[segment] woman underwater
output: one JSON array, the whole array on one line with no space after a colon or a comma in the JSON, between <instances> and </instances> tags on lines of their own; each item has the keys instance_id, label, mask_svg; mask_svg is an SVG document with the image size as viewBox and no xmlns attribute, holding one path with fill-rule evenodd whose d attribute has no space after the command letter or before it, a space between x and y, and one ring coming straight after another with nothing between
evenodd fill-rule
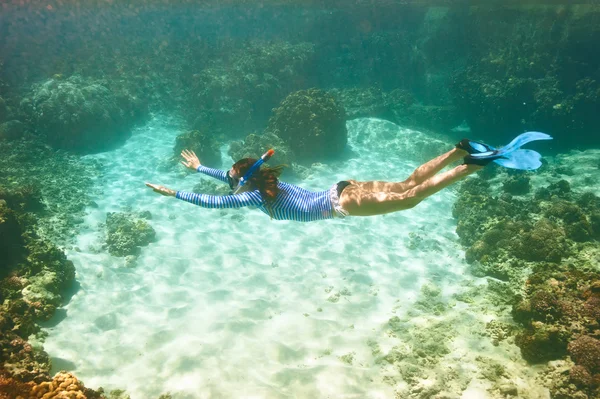
<instances>
[{"instance_id":1,"label":"woman underwater","mask_svg":"<svg viewBox=\"0 0 600 399\"><path fill-rule=\"evenodd\" d=\"M333 185L329 190L314 192L278 180L284 166L260 167L275 153L271 149L259 159L245 158L237 161L228 172L203 166L194 152L182 150L183 165L229 184L234 194L221 196L176 191L156 184L145 184L161 195L171 196L207 208L236 208L253 205L277 220L311 221L329 219L336 217L380 215L412 208L431 195L477 171L492 162L508 168L524 170L535 170L541 165L540 154L532 150L519 149L525 144L532 141L553 139L549 135L537 132L527 132L518 136L507 145L497 149L479 142L463 139L451 150L418 167L409 178L402 182L367 181L363 182L353 180L341 181ZM464 163L448 171L437 175L443 168L463 157Z\"/></svg>"}]
</instances>

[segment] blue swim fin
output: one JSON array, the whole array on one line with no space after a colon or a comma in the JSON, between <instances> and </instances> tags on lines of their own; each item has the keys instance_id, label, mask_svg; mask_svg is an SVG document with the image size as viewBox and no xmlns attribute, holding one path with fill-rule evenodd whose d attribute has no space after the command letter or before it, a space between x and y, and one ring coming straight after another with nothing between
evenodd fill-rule
<instances>
[{"instance_id":1,"label":"blue swim fin","mask_svg":"<svg viewBox=\"0 0 600 399\"><path fill-rule=\"evenodd\" d=\"M497 159L493 161L497 164L502 166L508 168L523 170L535 170L539 168L542 164L541 159L541 154L533 150L525 149L520 149L512 152L502 158Z\"/></svg>"},{"instance_id":2,"label":"blue swim fin","mask_svg":"<svg viewBox=\"0 0 600 399\"><path fill-rule=\"evenodd\" d=\"M484 152L471 154L465 158L467 163L484 165L490 162L494 162L504 167L523 170L535 170L541 166L541 155L535 151L531 150L521 150L520 147L532 141L543 140L552 140L551 136L547 134L539 132L526 132L516 137L506 146L495 149L488 146L491 150Z\"/></svg>"},{"instance_id":3,"label":"blue swim fin","mask_svg":"<svg viewBox=\"0 0 600 399\"><path fill-rule=\"evenodd\" d=\"M465 138L458 142L455 147L463 150L468 152L469 154L480 153L491 151L495 150L495 148L486 144Z\"/></svg>"},{"instance_id":4,"label":"blue swim fin","mask_svg":"<svg viewBox=\"0 0 600 399\"><path fill-rule=\"evenodd\" d=\"M477 158L484 159L490 156L506 155L518 149L522 146L532 141L543 140L550 140L553 138L549 135L544 133L538 132L527 132L516 136L508 145L499 148L494 151L490 151L479 153L471 154L472 157Z\"/></svg>"}]
</instances>

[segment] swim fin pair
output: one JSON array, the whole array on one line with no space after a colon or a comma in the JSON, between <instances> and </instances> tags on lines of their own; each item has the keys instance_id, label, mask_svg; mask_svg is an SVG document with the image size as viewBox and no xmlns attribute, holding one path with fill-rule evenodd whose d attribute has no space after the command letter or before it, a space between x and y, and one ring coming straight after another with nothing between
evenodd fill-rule
<instances>
[{"instance_id":1,"label":"swim fin pair","mask_svg":"<svg viewBox=\"0 0 600 399\"><path fill-rule=\"evenodd\" d=\"M507 168L523 170L535 170L541 166L541 155L537 152L532 150L520 149L520 147L532 141L543 140L552 140L551 136L547 134L539 132L526 132L516 137L507 145L503 147L497 148L481 143L465 139L461 140L455 147L468 151L469 155L465 157L465 164L474 164L483 166L493 162Z\"/></svg>"}]
</instances>

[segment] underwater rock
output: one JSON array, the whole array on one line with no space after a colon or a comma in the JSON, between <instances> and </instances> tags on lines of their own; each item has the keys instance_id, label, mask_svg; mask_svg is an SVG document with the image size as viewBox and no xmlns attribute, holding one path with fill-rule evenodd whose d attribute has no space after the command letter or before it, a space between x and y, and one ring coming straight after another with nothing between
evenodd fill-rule
<instances>
[{"instance_id":1,"label":"underwater rock","mask_svg":"<svg viewBox=\"0 0 600 399\"><path fill-rule=\"evenodd\" d=\"M504 192L514 195L523 195L528 194L531 188L531 184L530 179L526 174L520 174L515 176L511 176L504 182L502 187Z\"/></svg>"},{"instance_id":2,"label":"underwater rock","mask_svg":"<svg viewBox=\"0 0 600 399\"><path fill-rule=\"evenodd\" d=\"M566 355L567 351L575 362L587 368L593 373L600 371L600 341L585 334L585 330L591 332L598 328L600 309L600 291L596 289L600 276L600 272L579 270L573 265L540 264L535 266L526 286L526 296L513 306L513 317L525 328L517 334L515 342L521 349L523 357L530 362L541 362L560 358Z\"/></svg>"},{"instance_id":3,"label":"underwater rock","mask_svg":"<svg viewBox=\"0 0 600 399\"><path fill-rule=\"evenodd\" d=\"M452 128L460 124L462 120L462 116L456 107L449 105L425 105L417 103L413 104L408 107L404 107L402 101L398 104L390 105L392 117L392 121L400 125L420 129L425 129L437 132L450 132ZM388 101L391 96L387 95Z\"/></svg>"},{"instance_id":4,"label":"underwater rock","mask_svg":"<svg viewBox=\"0 0 600 399\"><path fill-rule=\"evenodd\" d=\"M137 219L134 215L125 213L114 213L108 212L106 222L106 245L110 254L114 256L124 257L128 255L135 255L139 254L141 246L145 246L154 241L155 237L155 231L144 219Z\"/></svg>"},{"instance_id":5,"label":"underwater rock","mask_svg":"<svg viewBox=\"0 0 600 399\"><path fill-rule=\"evenodd\" d=\"M387 120L371 118L361 118L352 120L346 123L348 129L349 137L352 141L354 145L372 149L383 153L392 152L411 162L424 163L444 152L448 151L448 145L447 141L440 139L431 134L405 128Z\"/></svg>"},{"instance_id":6,"label":"underwater rock","mask_svg":"<svg viewBox=\"0 0 600 399\"><path fill-rule=\"evenodd\" d=\"M590 240L594 234L592 225L588 220L582 209L574 203L563 200L557 200L552 203L545 213L548 216L562 220L566 236L571 239L578 242L584 242Z\"/></svg>"},{"instance_id":7,"label":"underwater rock","mask_svg":"<svg viewBox=\"0 0 600 399\"><path fill-rule=\"evenodd\" d=\"M6 102L3 97L0 96L0 123L2 123L5 119L7 115L7 107Z\"/></svg>"},{"instance_id":8,"label":"underwater rock","mask_svg":"<svg viewBox=\"0 0 600 399\"><path fill-rule=\"evenodd\" d=\"M518 333L515 338L515 344L521 349L521 353L524 359L531 363L541 363L550 360L559 359L567 354L567 346L570 335L566 330L558 326L548 325L541 322L532 322L529 328Z\"/></svg>"},{"instance_id":9,"label":"underwater rock","mask_svg":"<svg viewBox=\"0 0 600 399\"><path fill-rule=\"evenodd\" d=\"M508 139L507 132L531 130L553 131L555 138L568 146L597 145L600 136L580 133L598 131L598 119L592 117L592 110L600 108L600 83L596 77L597 57L586 51L599 39L597 9L592 7L585 10L564 7L499 9L492 7L469 12L469 22L459 18L453 22L470 26L463 32L478 32L467 39L471 48L478 50L468 52L471 60L465 68L457 68L449 80L449 88L453 104L463 112L475 135L480 135L484 140L501 137ZM536 38L524 44L521 40L524 34ZM503 23L508 19L515 22L510 24ZM544 37L538 36L539 32L546 32Z\"/></svg>"},{"instance_id":10,"label":"underwater rock","mask_svg":"<svg viewBox=\"0 0 600 399\"><path fill-rule=\"evenodd\" d=\"M181 159L181 152L185 149L195 152L202 164L208 167L217 168L221 166L221 154L218 142L217 141L214 136L197 130L193 130L181 134L176 137L175 142L173 158L179 162Z\"/></svg>"},{"instance_id":11,"label":"underwater rock","mask_svg":"<svg viewBox=\"0 0 600 399\"><path fill-rule=\"evenodd\" d=\"M269 120L266 131L274 134L281 138L288 145L295 155L297 162L306 163L325 160L334 157L343 151L347 143L346 115L343 106L331 95L321 90L315 89L296 91L287 96L278 108L273 109L273 115Z\"/></svg>"},{"instance_id":12,"label":"underwater rock","mask_svg":"<svg viewBox=\"0 0 600 399\"><path fill-rule=\"evenodd\" d=\"M551 291L547 291L543 289L540 289L533 292L530 296L528 300L524 300L513 307L513 315L515 320L524 323L526 323L531 320L535 320L545 322L552 322L562 316L561 304L557 295Z\"/></svg>"},{"instance_id":13,"label":"underwater rock","mask_svg":"<svg viewBox=\"0 0 600 399\"><path fill-rule=\"evenodd\" d=\"M8 206L16 210L28 211L33 212L42 210L44 207L42 200L42 196L39 187L29 184L21 185L12 188L10 190L0 186L0 200L4 200Z\"/></svg>"},{"instance_id":14,"label":"underwater rock","mask_svg":"<svg viewBox=\"0 0 600 399\"><path fill-rule=\"evenodd\" d=\"M24 247L24 242L21 236L22 232L21 227L17 220L17 216L14 211L9 208L5 200L0 199L0 278L4 277L9 271L16 260L22 258L25 252Z\"/></svg>"},{"instance_id":15,"label":"underwater rock","mask_svg":"<svg viewBox=\"0 0 600 399\"><path fill-rule=\"evenodd\" d=\"M92 153L109 149L123 142L130 136L132 126L145 115L145 110L136 97L125 93L117 93L106 86L104 82L85 78L75 75L65 79L50 79L42 83L33 86L25 111L35 123L35 128L38 134L44 137L47 142L56 148L78 151L84 153Z\"/></svg>"},{"instance_id":16,"label":"underwater rock","mask_svg":"<svg viewBox=\"0 0 600 399\"><path fill-rule=\"evenodd\" d=\"M576 202L581 208L590 213L600 211L600 197L596 196L593 192L585 192L578 198Z\"/></svg>"},{"instance_id":17,"label":"underwater rock","mask_svg":"<svg viewBox=\"0 0 600 399\"><path fill-rule=\"evenodd\" d=\"M31 390L31 395L36 398L50 398L89 399L101 398L100 394L85 388L84 384L75 377L72 373L61 371L55 375L51 381L45 381L33 386Z\"/></svg>"},{"instance_id":18,"label":"underwater rock","mask_svg":"<svg viewBox=\"0 0 600 399\"><path fill-rule=\"evenodd\" d=\"M514 249L514 255L524 260L530 261L541 262L545 261L552 262L556 262L569 255L570 251L564 231L554 223L547 219L541 219L534 225L532 230L522 234L519 243Z\"/></svg>"},{"instance_id":19,"label":"underwater rock","mask_svg":"<svg viewBox=\"0 0 600 399\"><path fill-rule=\"evenodd\" d=\"M328 92L345 108L347 120L358 118L367 117L375 117L390 120L392 116L389 111L389 109L385 102L385 94L378 88L371 87L367 88L332 89Z\"/></svg>"},{"instance_id":20,"label":"underwater rock","mask_svg":"<svg viewBox=\"0 0 600 399\"><path fill-rule=\"evenodd\" d=\"M571 197L571 190L570 183L564 179L559 181L551 184L547 187L544 187L537 190L534 195L535 199L540 200L544 200L548 201L554 198L557 198L569 200Z\"/></svg>"},{"instance_id":21,"label":"underwater rock","mask_svg":"<svg viewBox=\"0 0 600 399\"><path fill-rule=\"evenodd\" d=\"M16 140L21 138L25 132L25 125L17 120L8 121L0 124L0 141L5 140Z\"/></svg>"},{"instance_id":22,"label":"underwater rock","mask_svg":"<svg viewBox=\"0 0 600 399\"><path fill-rule=\"evenodd\" d=\"M593 382L593 378L589 371L584 367L579 365L575 365L569 372L569 376L571 381L577 386L581 388L585 388L590 386Z\"/></svg>"},{"instance_id":23,"label":"underwater rock","mask_svg":"<svg viewBox=\"0 0 600 399\"><path fill-rule=\"evenodd\" d=\"M582 335L575 340L570 342L568 346L568 350L571 357L575 363L584 367L592 374L596 374L600 372L600 340L591 337L587 335Z\"/></svg>"},{"instance_id":24,"label":"underwater rock","mask_svg":"<svg viewBox=\"0 0 600 399\"><path fill-rule=\"evenodd\" d=\"M239 138L251 131L262 129L270 116L273 108L277 106L288 93L305 87L315 62L314 43L302 43L292 44L281 40L269 42L253 40L224 52L219 58L213 59L207 67L193 75L184 109L188 120L193 123L191 128L209 132L217 136Z\"/></svg>"},{"instance_id":25,"label":"underwater rock","mask_svg":"<svg viewBox=\"0 0 600 399\"><path fill-rule=\"evenodd\" d=\"M0 398L5 399L29 399L30 397L31 385L18 380L14 378L6 371L0 368Z\"/></svg>"},{"instance_id":26,"label":"underwater rock","mask_svg":"<svg viewBox=\"0 0 600 399\"><path fill-rule=\"evenodd\" d=\"M218 195L228 195L231 191L230 187L226 184L219 184L210 180L206 179L202 179L198 184L195 184L191 191L195 193L201 194Z\"/></svg>"},{"instance_id":27,"label":"underwater rock","mask_svg":"<svg viewBox=\"0 0 600 399\"><path fill-rule=\"evenodd\" d=\"M284 142L281 138L274 134L269 132L261 134L253 133L247 136L244 140L232 142L229 147L228 154L234 162L247 157L258 159L269 149L274 149L275 153L269 161L269 165L286 164L292 169L295 156L289 145Z\"/></svg>"}]
</instances>

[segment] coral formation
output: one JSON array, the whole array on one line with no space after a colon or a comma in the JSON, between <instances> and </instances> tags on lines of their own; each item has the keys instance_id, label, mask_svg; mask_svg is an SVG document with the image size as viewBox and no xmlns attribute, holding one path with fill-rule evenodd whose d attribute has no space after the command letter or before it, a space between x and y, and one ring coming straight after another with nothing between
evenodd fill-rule
<instances>
[{"instance_id":1,"label":"coral formation","mask_svg":"<svg viewBox=\"0 0 600 399\"><path fill-rule=\"evenodd\" d=\"M523 195L528 194L531 188L530 178L525 174L521 173L510 177L503 183L503 191L510 194L515 195Z\"/></svg>"},{"instance_id":2,"label":"coral formation","mask_svg":"<svg viewBox=\"0 0 600 399\"><path fill-rule=\"evenodd\" d=\"M70 373L64 372L60 372L55 375L52 381L48 381L42 382L32 387L31 394L33 398L50 399L56 398L75 399L88 399L88 397L85 393L85 388L81 382L76 377Z\"/></svg>"},{"instance_id":3,"label":"coral formation","mask_svg":"<svg viewBox=\"0 0 600 399\"><path fill-rule=\"evenodd\" d=\"M26 128L24 124L17 120L12 120L0 124L0 141L5 140L16 140L22 138L25 132Z\"/></svg>"},{"instance_id":4,"label":"coral formation","mask_svg":"<svg viewBox=\"0 0 600 399\"><path fill-rule=\"evenodd\" d=\"M547 383L558 397L575 397L583 395L597 395L594 379L600 370L600 346L597 334L600 312L600 272L588 253L597 253L600 247L594 231L593 223L600 199L595 194L574 192L567 181L561 180L537 189L535 193L519 200L504 194L497 197L485 192L491 189L487 183L476 178L462 184L461 195L455 205L454 214L458 219L457 233L466 247L466 258L477 275L499 278L508 282L509 293L503 295L511 298L512 316L518 324L514 342L519 348L524 359L531 363L541 363L564 358L569 355L575 364L565 370L567 378L561 377Z\"/></svg>"},{"instance_id":5,"label":"coral formation","mask_svg":"<svg viewBox=\"0 0 600 399\"><path fill-rule=\"evenodd\" d=\"M30 399L31 385L27 383L24 383L10 376L10 374L0 368L0 399Z\"/></svg>"},{"instance_id":6,"label":"coral formation","mask_svg":"<svg viewBox=\"0 0 600 399\"><path fill-rule=\"evenodd\" d=\"M38 233L45 238L61 244L70 241L76 234L83 220L83 215L87 206L93 206L92 198L97 194L97 189L93 188L93 177L101 175L101 163L94 161L81 159L75 155L53 149L35 137L30 136L26 138L0 144L0 197L12 208L36 213Z\"/></svg>"},{"instance_id":7,"label":"coral formation","mask_svg":"<svg viewBox=\"0 0 600 399\"><path fill-rule=\"evenodd\" d=\"M50 359L41 347L32 345L27 341L31 336L44 337L36 322L49 319L63 302L66 288L72 284L75 278L75 268L62 251L52 243L39 237L34 214L25 211L39 211L39 198L34 195L23 195L32 189L18 186L14 189L0 188L0 249L5 256L0 256L1 267L0 278L0 398L15 399L74 397L101 399L101 395L91 390L87 390L71 375L59 374L52 381L49 376L50 368ZM32 203L27 203L24 199L29 199Z\"/></svg>"},{"instance_id":8,"label":"coral formation","mask_svg":"<svg viewBox=\"0 0 600 399\"><path fill-rule=\"evenodd\" d=\"M333 96L321 90L315 89L296 91L288 96L273 112L273 116L269 120L266 131L280 137L290 148L294 153L298 162L309 162L327 159L339 154L345 148L347 141L347 133L344 108L337 102Z\"/></svg>"},{"instance_id":9,"label":"coral formation","mask_svg":"<svg viewBox=\"0 0 600 399\"><path fill-rule=\"evenodd\" d=\"M57 148L79 151L85 153L102 151L121 143L130 135L132 126L145 115L144 105L134 96L126 92L116 92L111 90L102 82L75 75L65 79L50 79L33 87L30 97L22 101L24 110L34 122L37 133L43 136L48 143Z\"/></svg>"},{"instance_id":10,"label":"coral formation","mask_svg":"<svg viewBox=\"0 0 600 399\"><path fill-rule=\"evenodd\" d=\"M307 43L292 44L283 41L267 42L258 41L247 42L239 48L230 48L213 58L208 66L192 76L185 113L193 128L216 135L237 138L257 129L261 129L269 117L273 108L291 91L303 88L306 81L306 73L311 70L314 59L314 45Z\"/></svg>"},{"instance_id":11,"label":"coral formation","mask_svg":"<svg viewBox=\"0 0 600 399\"><path fill-rule=\"evenodd\" d=\"M274 149L275 153L269 162L270 165L284 164L293 169L292 163L295 159L295 155L287 144L279 137L272 133L266 132L262 134L253 133L249 135L242 141L235 141L231 143L228 152L234 162L244 158L249 157L257 159L265 153L269 149Z\"/></svg>"},{"instance_id":12,"label":"coral formation","mask_svg":"<svg viewBox=\"0 0 600 399\"><path fill-rule=\"evenodd\" d=\"M136 215L125 213L114 213L108 212L106 220L106 245L110 255L123 257L130 255L137 255L140 251L140 246L145 246L154 241L156 232L147 221L136 217Z\"/></svg>"},{"instance_id":13,"label":"coral formation","mask_svg":"<svg viewBox=\"0 0 600 399\"><path fill-rule=\"evenodd\" d=\"M174 158L178 161L182 160L180 155L183 149L187 149L195 152L202 164L206 166L216 168L220 167L221 161L221 154L218 142L214 136L197 130L192 130L177 136L175 140L174 153Z\"/></svg>"}]
</instances>

